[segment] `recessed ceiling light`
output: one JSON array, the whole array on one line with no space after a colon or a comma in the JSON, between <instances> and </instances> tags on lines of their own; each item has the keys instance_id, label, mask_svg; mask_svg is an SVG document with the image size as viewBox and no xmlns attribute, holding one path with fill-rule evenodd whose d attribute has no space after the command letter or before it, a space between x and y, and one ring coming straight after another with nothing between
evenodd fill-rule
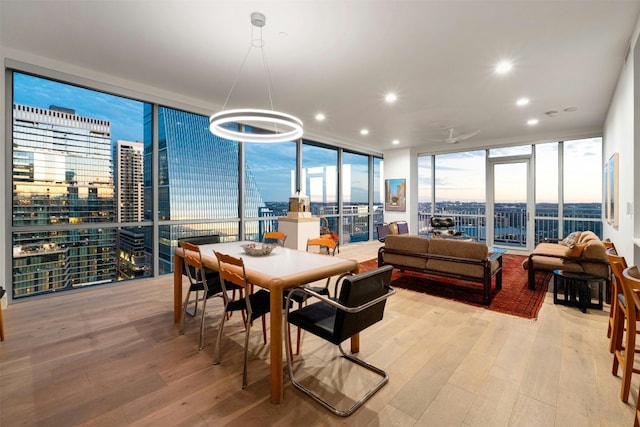
<instances>
[{"instance_id":1,"label":"recessed ceiling light","mask_svg":"<svg viewBox=\"0 0 640 427\"><path fill-rule=\"evenodd\" d=\"M529 98L524 97L520 97L516 102L516 105L519 106L523 106L528 105L530 101Z\"/></svg>"},{"instance_id":2,"label":"recessed ceiling light","mask_svg":"<svg viewBox=\"0 0 640 427\"><path fill-rule=\"evenodd\" d=\"M367 135L369 134L369 130L365 128L364 128L360 130L360 134L363 135Z\"/></svg>"},{"instance_id":3,"label":"recessed ceiling light","mask_svg":"<svg viewBox=\"0 0 640 427\"><path fill-rule=\"evenodd\" d=\"M315 119L318 121L324 121L326 117L325 116L323 113L318 113L315 115Z\"/></svg>"},{"instance_id":4,"label":"recessed ceiling light","mask_svg":"<svg viewBox=\"0 0 640 427\"><path fill-rule=\"evenodd\" d=\"M397 100L397 96L395 93L391 92L385 95L385 101L388 103L393 103Z\"/></svg>"},{"instance_id":5,"label":"recessed ceiling light","mask_svg":"<svg viewBox=\"0 0 640 427\"><path fill-rule=\"evenodd\" d=\"M527 121L527 124L531 126L535 125L539 123L538 119L531 119Z\"/></svg>"},{"instance_id":6,"label":"recessed ceiling light","mask_svg":"<svg viewBox=\"0 0 640 427\"><path fill-rule=\"evenodd\" d=\"M394 139L392 142L393 145L397 145L401 142L397 139Z\"/></svg>"},{"instance_id":7,"label":"recessed ceiling light","mask_svg":"<svg viewBox=\"0 0 640 427\"><path fill-rule=\"evenodd\" d=\"M513 67L512 63L509 61L503 60L498 63L495 68L495 72L499 74L505 74L511 71Z\"/></svg>"}]
</instances>

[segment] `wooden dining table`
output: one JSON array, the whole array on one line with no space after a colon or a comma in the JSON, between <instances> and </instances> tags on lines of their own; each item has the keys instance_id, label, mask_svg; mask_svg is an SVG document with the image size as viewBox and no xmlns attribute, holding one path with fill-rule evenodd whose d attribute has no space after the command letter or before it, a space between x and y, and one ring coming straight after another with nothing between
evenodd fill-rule
<instances>
[{"instance_id":1,"label":"wooden dining table","mask_svg":"<svg viewBox=\"0 0 640 427\"><path fill-rule=\"evenodd\" d=\"M281 247L276 247L268 256L250 256L245 254L241 245L255 242L238 241L232 242L200 245L203 265L217 271L219 267L214 251L243 258L248 282L270 291L270 366L271 403L280 404L283 398L283 318L282 314L283 304L283 290L350 272L359 273L359 263L356 261ZM183 300L182 294L183 248L177 248L174 253L174 322L180 323ZM359 336L353 336L351 340L351 351L355 353L359 351Z\"/></svg>"}]
</instances>

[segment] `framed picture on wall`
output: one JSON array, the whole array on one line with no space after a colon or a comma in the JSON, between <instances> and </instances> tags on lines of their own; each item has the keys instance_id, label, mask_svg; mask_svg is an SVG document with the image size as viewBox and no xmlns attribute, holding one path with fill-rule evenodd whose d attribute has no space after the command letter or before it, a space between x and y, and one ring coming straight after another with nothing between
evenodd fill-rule
<instances>
[{"instance_id":1,"label":"framed picture on wall","mask_svg":"<svg viewBox=\"0 0 640 427\"><path fill-rule=\"evenodd\" d=\"M399 211L403 212L406 211L406 179L387 179L385 182L385 210L390 211Z\"/></svg>"}]
</instances>

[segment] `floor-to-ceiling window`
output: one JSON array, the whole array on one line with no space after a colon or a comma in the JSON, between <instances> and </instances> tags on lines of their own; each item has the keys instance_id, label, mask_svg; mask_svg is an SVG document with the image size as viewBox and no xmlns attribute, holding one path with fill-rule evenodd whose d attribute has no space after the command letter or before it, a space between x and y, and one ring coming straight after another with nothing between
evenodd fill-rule
<instances>
[{"instance_id":1,"label":"floor-to-ceiling window","mask_svg":"<svg viewBox=\"0 0 640 427\"><path fill-rule=\"evenodd\" d=\"M326 218L332 232L338 234L342 231L338 225L339 216L338 195L338 149L319 145L309 141L303 141L302 148L302 185L301 192L309 197L311 211L313 215L321 216Z\"/></svg>"},{"instance_id":2,"label":"floor-to-ceiling window","mask_svg":"<svg viewBox=\"0 0 640 427\"><path fill-rule=\"evenodd\" d=\"M343 242L352 242L369 240L369 165L369 157L365 155L344 151L342 158L342 220Z\"/></svg>"},{"instance_id":3,"label":"floor-to-ceiling window","mask_svg":"<svg viewBox=\"0 0 640 427\"><path fill-rule=\"evenodd\" d=\"M245 222L245 239L252 240L261 240L265 232L277 230L278 226L277 218L287 214L289 198L296 190L296 162L297 144L292 142L270 144L258 143L244 143L245 173L244 212Z\"/></svg>"},{"instance_id":4,"label":"floor-to-ceiling window","mask_svg":"<svg viewBox=\"0 0 640 427\"><path fill-rule=\"evenodd\" d=\"M344 234L343 242L368 239L373 210L382 219L379 191L369 188L380 183L382 159L309 141L272 144L253 144L221 139L210 134L208 116L154 104L79 86L72 75L66 83L38 76L15 71L7 73L11 86L13 146L7 164L12 170L13 202L11 206L12 270L6 274L12 299L99 284L169 273L173 271L173 252L180 238L217 233L224 242L241 239L260 240L263 232L277 228L277 217L287 214L289 196L298 189L311 195L314 214L328 217L331 227ZM296 169L303 156L305 164L301 170ZM261 131L244 126L243 131Z\"/></svg>"},{"instance_id":5,"label":"floor-to-ceiling window","mask_svg":"<svg viewBox=\"0 0 640 427\"><path fill-rule=\"evenodd\" d=\"M578 140L511 147L489 150L490 161L500 163L503 158L510 168L522 158L534 156L535 203L535 229L533 235L536 242L546 238L560 238L575 230L590 230L601 236L602 232L602 138L591 138ZM470 152L420 156L418 160L419 182L419 224L426 224L432 215L446 215L455 217L457 229L484 242L486 235L485 177L484 162L485 150ZM526 201L518 199L516 194L508 194L509 186L503 185L490 190L499 194L494 213L494 225L501 225L503 231L526 226ZM524 176L509 176L509 168L503 168L495 178L503 182L508 181L524 183ZM501 236L493 235L494 242L505 243L514 236L526 236L525 230L514 230ZM428 234L429 227L419 227L420 234Z\"/></svg>"},{"instance_id":6,"label":"floor-to-ceiling window","mask_svg":"<svg viewBox=\"0 0 640 427\"><path fill-rule=\"evenodd\" d=\"M22 73L13 73L12 126L12 230L11 234L12 258L12 297L16 298L71 289L96 284L149 276L152 272L151 258L144 245L150 229L144 222L143 173L145 166L142 143L144 103Z\"/></svg>"}]
</instances>

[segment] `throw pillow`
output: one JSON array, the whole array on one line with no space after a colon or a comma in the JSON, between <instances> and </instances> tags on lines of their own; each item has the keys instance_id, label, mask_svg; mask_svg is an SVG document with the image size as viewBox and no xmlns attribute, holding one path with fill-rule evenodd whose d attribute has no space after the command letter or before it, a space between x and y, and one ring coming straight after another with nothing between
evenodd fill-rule
<instances>
[{"instance_id":1,"label":"throw pillow","mask_svg":"<svg viewBox=\"0 0 640 427\"><path fill-rule=\"evenodd\" d=\"M569 234L566 238L559 242L559 244L572 248L578 243L581 233L580 231L576 231Z\"/></svg>"},{"instance_id":2,"label":"throw pillow","mask_svg":"<svg viewBox=\"0 0 640 427\"><path fill-rule=\"evenodd\" d=\"M587 245L586 243L579 243L581 244L576 244L568 250L566 256L571 257L577 258L581 257Z\"/></svg>"}]
</instances>

